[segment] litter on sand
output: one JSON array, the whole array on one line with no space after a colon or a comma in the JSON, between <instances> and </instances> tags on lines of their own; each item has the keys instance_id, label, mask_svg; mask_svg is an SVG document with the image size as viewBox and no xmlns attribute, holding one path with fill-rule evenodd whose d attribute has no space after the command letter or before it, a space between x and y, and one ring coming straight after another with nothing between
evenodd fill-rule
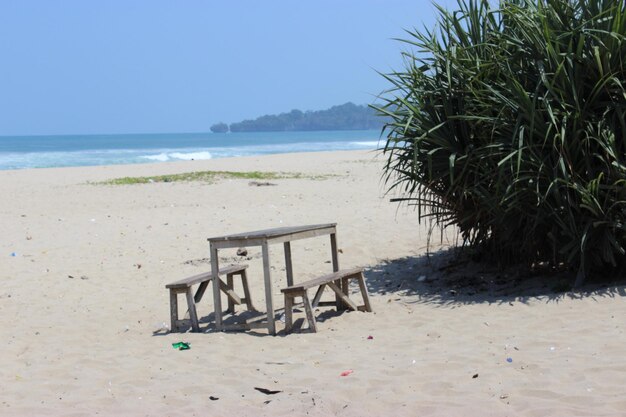
<instances>
[{"instance_id":1,"label":"litter on sand","mask_svg":"<svg viewBox=\"0 0 626 417\"><path fill-rule=\"evenodd\" d=\"M186 350L190 349L190 343L186 342L178 342L176 343L172 343L172 347L175 349L182 350Z\"/></svg>"}]
</instances>

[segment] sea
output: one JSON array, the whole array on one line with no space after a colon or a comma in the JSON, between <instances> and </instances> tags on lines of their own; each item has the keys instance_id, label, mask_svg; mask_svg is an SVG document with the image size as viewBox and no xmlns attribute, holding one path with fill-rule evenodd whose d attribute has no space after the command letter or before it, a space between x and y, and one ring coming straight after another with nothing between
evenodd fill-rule
<instances>
[{"instance_id":1,"label":"sea","mask_svg":"<svg viewBox=\"0 0 626 417\"><path fill-rule=\"evenodd\" d=\"M0 170L10 170L32 168L133 164L235 157L287 153L344 150L377 150L382 143L379 129L362 131L271 132L140 134L76 135L33 136L0 136Z\"/></svg>"}]
</instances>

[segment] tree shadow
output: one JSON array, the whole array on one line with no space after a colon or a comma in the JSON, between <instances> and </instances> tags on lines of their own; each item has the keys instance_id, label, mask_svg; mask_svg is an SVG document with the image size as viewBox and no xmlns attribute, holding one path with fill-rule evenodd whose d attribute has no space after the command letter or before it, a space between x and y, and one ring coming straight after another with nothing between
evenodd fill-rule
<instances>
[{"instance_id":1,"label":"tree shadow","mask_svg":"<svg viewBox=\"0 0 626 417\"><path fill-rule=\"evenodd\" d=\"M382 295L391 294L408 297L404 302L442 306L468 305L485 303L492 304L504 304L516 302L527 303L534 300L550 303L557 303L565 299L596 298L626 296L626 279L622 277L606 277L601 281L591 282L580 288L573 290L571 286L575 277L571 271L554 271L539 267L534 269L518 267L502 269L492 263L479 262L473 261L467 253L457 247L415 257L407 257L384 261L373 267L366 269L365 274L369 293Z\"/></svg>"}]
</instances>

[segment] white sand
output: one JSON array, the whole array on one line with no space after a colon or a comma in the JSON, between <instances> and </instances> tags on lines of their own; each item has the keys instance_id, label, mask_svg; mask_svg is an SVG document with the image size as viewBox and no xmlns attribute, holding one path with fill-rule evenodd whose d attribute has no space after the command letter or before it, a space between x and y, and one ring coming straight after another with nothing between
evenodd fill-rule
<instances>
[{"instance_id":1,"label":"white sand","mask_svg":"<svg viewBox=\"0 0 626 417\"><path fill-rule=\"evenodd\" d=\"M382 162L367 152L312 153L162 164L11 171L0 172L1 209L0 272L0 340L4 343L0 363L0 415L218 415L467 416L607 416L626 415L626 354L624 287L615 287L578 297L572 294L556 295L546 288L528 296L494 294L443 285L437 255L429 265L425 258L427 233L412 209L389 203L380 180ZM263 331L240 333L152 334L164 322L169 325L169 299L164 284L211 268L200 261L208 257L207 237L272 227L337 222L342 267L364 266L375 313L322 313L317 334L268 335ZM217 183L160 183L125 186L91 185L86 181L206 170L281 171L334 175L323 180L303 179L275 180L276 186L251 187L246 180L224 180ZM316 238L292 243L296 280L304 280L330 270L327 238ZM250 250L249 273L255 306L264 308L261 264L256 247ZM281 246L272 248L276 304L283 305L279 289L285 284ZM198 306L203 329L210 328L211 293ZM183 340L191 343L191 351L176 351L170 344ZM456 267L476 281L483 273ZM272 396L257 392L257 387L283 391ZM349 369L355 372L344 378L339 373Z\"/></svg>"}]
</instances>

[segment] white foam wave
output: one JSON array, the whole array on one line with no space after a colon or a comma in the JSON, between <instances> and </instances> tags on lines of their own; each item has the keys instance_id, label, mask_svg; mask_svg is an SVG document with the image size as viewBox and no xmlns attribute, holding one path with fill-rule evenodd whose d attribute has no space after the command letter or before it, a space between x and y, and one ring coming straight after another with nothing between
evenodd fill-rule
<instances>
[{"instance_id":1,"label":"white foam wave","mask_svg":"<svg viewBox=\"0 0 626 417\"><path fill-rule=\"evenodd\" d=\"M177 152L169 154L170 158L174 159L185 160L207 160L212 158L211 152L203 151L201 152L195 152L185 153Z\"/></svg>"},{"instance_id":2,"label":"white foam wave","mask_svg":"<svg viewBox=\"0 0 626 417\"><path fill-rule=\"evenodd\" d=\"M139 157L141 158L153 161L165 162L169 160L169 158L168 154L164 153L159 153L161 154L153 155L146 155Z\"/></svg>"},{"instance_id":3,"label":"white foam wave","mask_svg":"<svg viewBox=\"0 0 626 417\"><path fill-rule=\"evenodd\" d=\"M164 152L154 155L143 155L139 158L160 162L165 162L173 160L184 160L188 161L193 160L205 160L212 159L212 154L207 151L200 151L196 152Z\"/></svg>"},{"instance_id":4,"label":"white foam wave","mask_svg":"<svg viewBox=\"0 0 626 417\"><path fill-rule=\"evenodd\" d=\"M369 147L373 148L377 148L379 145L379 141L355 141L351 143L357 146Z\"/></svg>"}]
</instances>

